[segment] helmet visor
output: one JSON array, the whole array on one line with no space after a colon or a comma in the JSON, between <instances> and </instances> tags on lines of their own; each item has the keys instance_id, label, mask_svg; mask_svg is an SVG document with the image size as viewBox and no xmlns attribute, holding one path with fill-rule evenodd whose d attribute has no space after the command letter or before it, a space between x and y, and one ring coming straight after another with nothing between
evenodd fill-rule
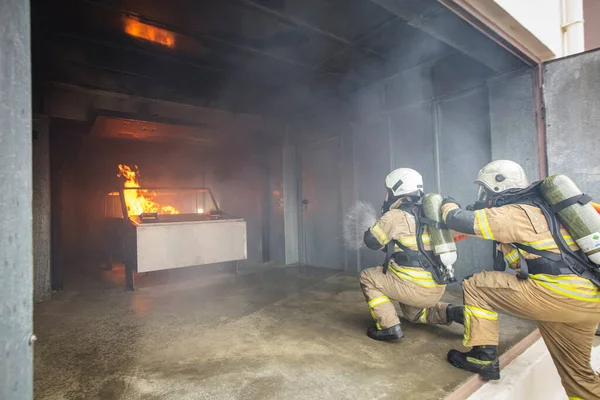
<instances>
[{"instance_id":1,"label":"helmet visor","mask_svg":"<svg viewBox=\"0 0 600 400\"><path fill-rule=\"evenodd\" d=\"M490 198L488 189L484 186L480 184L479 183L479 187L477 196L477 200L481 202L485 202L486 201Z\"/></svg>"}]
</instances>

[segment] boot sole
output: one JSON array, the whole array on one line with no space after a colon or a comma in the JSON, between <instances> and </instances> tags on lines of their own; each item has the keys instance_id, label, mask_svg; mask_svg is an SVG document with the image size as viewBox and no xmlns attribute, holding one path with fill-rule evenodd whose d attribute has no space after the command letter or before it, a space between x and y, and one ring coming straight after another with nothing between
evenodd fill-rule
<instances>
[{"instance_id":1,"label":"boot sole","mask_svg":"<svg viewBox=\"0 0 600 400\"><path fill-rule=\"evenodd\" d=\"M368 335L368 337L374 340L381 341L393 341L398 340L404 337L404 335L398 336L397 335L393 336L374 337Z\"/></svg>"},{"instance_id":2,"label":"boot sole","mask_svg":"<svg viewBox=\"0 0 600 400\"><path fill-rule=\"evenodd\" d=\"M459 363L454 360L451 360L450 363L457 368L471 372L479 374L484 380L499 380L500 378L500 371L495 369L486 369L476 370L476 371L471 369L465 368L465 366Z\"/></svg>"}]
</instances>

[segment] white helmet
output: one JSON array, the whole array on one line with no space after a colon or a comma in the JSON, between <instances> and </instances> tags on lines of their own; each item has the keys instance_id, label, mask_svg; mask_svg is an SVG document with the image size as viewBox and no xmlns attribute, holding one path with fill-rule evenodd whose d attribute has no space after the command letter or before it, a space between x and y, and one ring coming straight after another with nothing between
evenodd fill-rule
<instances>
[{"instance_id":1,"label":"white helmet","mask_svg":"<svg viewBox=\"0 0 600 400\"><path fill-rule=\"evenodd\" d=\"M486 196L485 191L489 194L498 194L510 189L517 189L529 187L529 182L523 169L520 165L515 162L507 160L498 160L490 163L485 166L480 170L475 183L481 185L478 198L483 201Z\"/></svg>"},{"instance_id":2,"label":"white helmet","mask_svg":"<svg viewBox=\"0 0 600 400\"><path fill-rule=\"evenodd\" d=\"M397 197L408 194L417 194L417 191L423 191L423 177L416 171L409 168L399 168L388 174L385 180L385 186L393 197Z\"/></svg>"}]
</instances>

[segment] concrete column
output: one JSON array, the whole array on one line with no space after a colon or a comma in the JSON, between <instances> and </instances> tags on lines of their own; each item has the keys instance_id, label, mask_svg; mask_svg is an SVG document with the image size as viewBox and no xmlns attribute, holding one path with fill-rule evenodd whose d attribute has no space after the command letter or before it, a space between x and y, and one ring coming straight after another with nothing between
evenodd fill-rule
<instances>
[{"instance_id":1,"label":"concrete column","mask_svg":"<svg viewBox=\"0 0 600 400\"><path fill-rule=\"evenodd\" d=\"M33 398L32 348L30 341L32 330L32 205L31 108L30 24L29 1L25 0L0 1L0 189L0 283L0 400L25 400Z\"/></svg>"},{"instance_id":2,"label":"concrete column","mask_svg":"<svg viewBox=\"0 0 600 400\"><path fill-rule=\"evenodd\" d=\"M47 116L35 116L33 120L33 141L32 145L33 157L33 197L32 201L33 225L34 299L35 303L50 300L51 290L51 255L50 251L51 241L51 200L50 171L49 120Z\"/></svg>"}]
</instances>

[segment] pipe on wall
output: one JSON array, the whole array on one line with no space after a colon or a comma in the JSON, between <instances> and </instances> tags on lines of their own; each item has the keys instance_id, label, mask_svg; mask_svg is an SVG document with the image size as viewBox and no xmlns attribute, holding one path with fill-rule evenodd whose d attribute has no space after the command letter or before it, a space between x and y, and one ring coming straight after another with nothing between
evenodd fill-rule
<instances>
[{"instance_id":1,"label":"pipe on wall","mask_svg":"<svg viewBox=\"0 0 600 400\"><path fill-rule=\"evenodd\" d=\"M585 50L584 35L583 1L583 0L562 0L563 20L562 25L564 56L580 53Z\"/></svg>"}]
</instances>

